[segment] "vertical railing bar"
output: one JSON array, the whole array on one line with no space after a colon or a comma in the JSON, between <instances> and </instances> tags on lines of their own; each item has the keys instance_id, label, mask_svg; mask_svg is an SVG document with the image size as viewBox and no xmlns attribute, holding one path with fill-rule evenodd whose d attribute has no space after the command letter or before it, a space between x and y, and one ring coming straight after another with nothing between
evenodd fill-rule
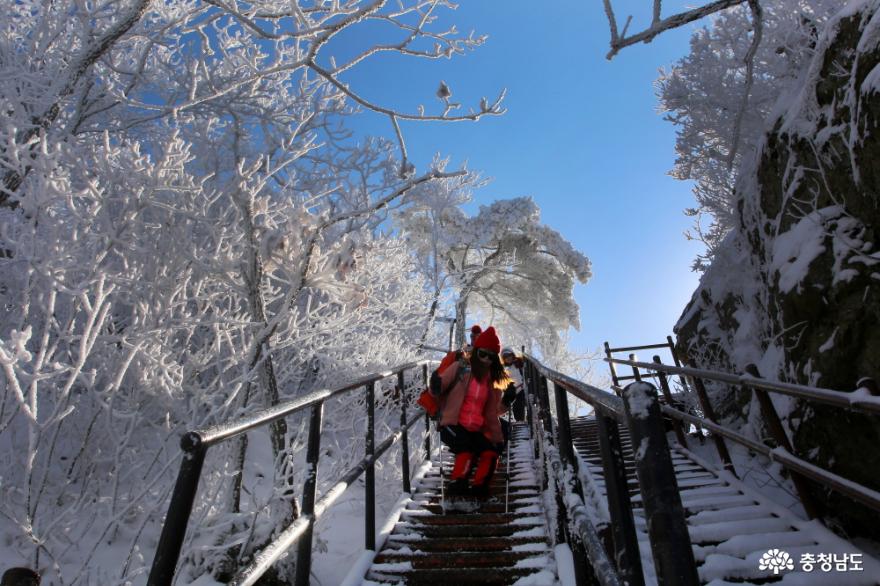
<instances>
[{"instance_id":1,"label":"vertical railing bar","mask_svg":"<svg viewBox=\"0 0 880 586\"><path fill-rule=\"evenodd\" d=\"M528 407L530 401L528 389L528 370L530 366L530 361L524 361L523 378L523 385L524 395L523 399ZM527 423L530 430L532 427L532 414L531 409L527 409L526 412ZM521 356L525 357L525 346L521 346Z\"/></svg>"},{"instance_id":2,"label":"vertical railing bar","mask_svg":"<svg viewBox=\"0 0 880 586\"><path fill-rule=\"evenodd\" d=\"M568 393L562 385L555 381L553 382L556 399L558 445L563 464L572 470L573 492L583 502L583 490L580 483L578 462L575 457L572 439L570 417L568 406ZM567 541L571 549L572 553L576 584L586 584L590 576L586 550L586 546L581 539L579 532L568 530L568 511L560 495L558 495L560 510L559 520L563 531L563 535L568 535Z\"/></svg>"},{"instance_id":3,"label":"vertical railing bar","mask_svg":"<svg viewBox=\"0 0 880 586\"><path fill-rule=\"evenodd\" d=\"M308 586L310 581L312 548L314 524L313 516L316 497L323 412L324 401L312 407L308 434L306 459L307 469L304 485L301 509L301 515L310 519L307 527L297 543L297 557L294 586Z\"/></svg>"},{"instance_id":4,"label":"vertical railing bar","mask_svg":"<svg viewBox=\"0 0 880 586\"><path fill-rule=\"evenodd\" d=\"M595 409L608 505L611 521L615 564L624 582L634 586L644 586L644 579L626 470L626 465L616 420L608 416L600 407Z\"/></svg>"},{"instance_id":5,"label":"vertical railing bar","mask_svg":"<svg viewBox=\"0 0 880 586\"><path fill-rule=\"evenodd\" d=\"M675 365L680 368L682 367L682 363L675 349L675 344L671 335L667 337L667 342L670 348L670 352ZM685 375L680 375L678 376L683 392L687 395L691 390ZM698 424L694 424L701 445L704 441L703 427Z\"/></svg>"},{"instance_id":6,"label":"vertical railing bar","mask_svg":"<svg viewBox=\"0 0 880 586\"><path fill-rule=\"evenodd\" d=\"M619 386L620 382L616 371L616 367L614 363L609 360L613 359L610 344L605 340L604 345L606 355L610 362L608 362L612 379L613 387L616 390Z\"/></svg>"},{"instance_id":7,"label":"vertical railing bar","mask_svg":"<svg viewBox=\"0 0 880 586\"><path fill-rule=\"evenodd\" d=\"M430 460L431 456L431 420L428 414L426 413L424 418L425 424L425 436L424 441L425 461Z\"/></svg>"},{"instance_id":8,"label":"vertical railing bar","mask_svg":"<svg viewBox=\"0 0 880 586\"><path fill-rule=\"evenodd\" d=\"M179 559L188 523L198 488L207 449L202 445L198 438L189 434L184 436L183 441L191 444L184 447L183 457L151 569L147 584L151 586L171 586L176 566Z\"/></svg>"},{"instance_id":9,"label":"vertical railing bar","mask_svg":"<svg viewBox=\"0 0 880 586\"><path fill-rule=\"evenodd\" d=\"M663 371L657 371L658 378L660 383L663 394L670 407L674 407L673 399L666 375ZM686 438L683 429L683 423L677 419L673 418L670 418L679 443L682 447L687 448ZM658 364L662 364L659 355L653 355L653 361Z\"/></svg>"},{"instance_id":10,"label":"vertical railing bar","mask_svg":"<svg viewBox=\"0 0 880 586\"><path fill-rule=\"evenodd\" d=\"M679 358L675 349L675 345L671 335L667 337L667 341L670 348L670 353L674 363L677 367L681 367L682 364ZM682 386L684 393L689 391L685 375L679 375L680 382Z\"/></svg>"},{"instance_id":11,"label":"vertical railing bar","mask_svg":"<svg viewBox=\"0 0 880 586\"><path fill-rule=\"evenodd\" d=\"M539 372L536 378L538 382L538 391L541 404L541 417L545 431L552 442L555 438L553 426L552 415L550 408L549 394L547 377Z\"/></svg>"},{"instance_id":12,"label":"vertical railing bar","mask_svg":"<svg viewBox=\"0 0 880 586\"><path fill-rule=\"evenodd\" d=\"M424 419L425 421L425 437L424 441L425 457L425 462L431 459L431 420L427 412ZM427 364L422 364L422 388L428 388L428 368Z\"/></svg>"},{"instance_id":13,"label":"vertical railing bar","mask_svg":"<svg viewBox=\"0 0 880 586\"><path fill-rule=\"evenodd\" d=\"M562 385L554 381L553 383L555 392L557 415L557 436L559 449L563 457L563 461L566 465L570 465L576 474L578 470L578 466L574 454L571 432L570 418L567 401L568 394Z\"/></svg>"},{"instance_id":14,"label":"vertical railing bar","mask_svg":"<svg viewBox=\"0 0 880 586\"><path fill-rule=\"evenodd\" d=\"M624 388L622 394L635 460L648 534L650 541L658 585L696 586L700 584L684 510L680 496L655 386L646 382L634 382Z\"/></svg>"},{"instance_id":15,"label":"vertical railing bar","mask_svg":"<svg viewBox=\"0 0 880 586\"><path fill-rule=\"evenodd\" d=\"M767 391L754 387L750 387L756 396L763 416L770 432L777 444L782 447L790 453L795 454L793 447L787 435L777 412ZM810 519L815 519L820 516L820 508L811 494L809 481L802 475L795 471L790 471L792 481L805 512ZM761 375L756 365L749 364L744 368L748 374L759 379Z\"/></svg>"},{"instance_id":16,"label":"vertical railing bar","mask_svg":"<svg viewBox=\"0 0 880 586\"><path fill-rule=\"evenodd\" d=\"M701 379L697 377L692 377L693 384L697 394L703 412L706 419L715 424L719 423L711 404L705 387ZM737 475L724 439L720 434L713 433L712 436L717 451L725 469L736 477Z\"/></svg>"},{"instance_id":17,"label":"vertical railing bar","mask_svg":"<svg viewBox=\"0 0 880 586\"><path fill-rule=\"evenodd\" d=\"M636 382L641 382L642 380L641 375L639 370L637 366L632 366L633 376ZM630 361L636 362L638 356L632 352L629 356Z\"/></svg>"},{"instance_id":18,"label":"vertical railing bar","mask_svg":"<svg viewBox=\"0 0 880 586\"><path fill-rule=\"evenodd\" d=\"M401 438L401 448L402 458L401 467L403 491L407 493L411 493L410 477L409 448L409 430L405 429ZM399 397L401 406L400 421L401 428L405 427L407 420L407 405L408 399L406 396L404 384L405 382L404 371L398 372L398 379Z\"/></svg>"},{"instance_id":19,"label":"vertical railing bar","mask_svg":"<svg viewBox=\"0 0 880 586\"><path fill-rule=\"evenodd\" d=\"M367 428L365 442L365 449L367 461L365 476L365 550L375 550L375 474L374 445L375 441L374 432L375 406L375 382L371 382L366 387Z\"/></svg>"}]
</instances>

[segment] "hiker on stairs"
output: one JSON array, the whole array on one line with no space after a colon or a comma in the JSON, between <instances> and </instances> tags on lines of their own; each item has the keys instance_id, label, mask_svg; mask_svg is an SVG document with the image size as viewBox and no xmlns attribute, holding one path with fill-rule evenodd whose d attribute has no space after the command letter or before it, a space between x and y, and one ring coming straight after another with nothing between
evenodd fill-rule
<instances>
[{"instance_id":1,"label":"hiker on stairs","mask_svg":"<svg viewBox=\"0 0 880 586\"><path fill-rule=\"evenodd\" d=\"M477 338L482 332L482 328L478 325L473 325L470 330L470 344L466 344L462 349L450 351L444 356L435 372L440 376L450 366L454 363L463 360L466 362L470 359L470 354Z\"/></svg>"},{"instance_id":2,"label":"hiker on stairs","mask_svg":"<svg viewBox=\"0 0 880 586\"><path fill-rule=\"evenodd\" d=\"M469 363L456 362L441 374L441 401L440 438L456 455L449 486L449 494L465 494L469 492L476 496L487 496L491 479L504 443L500 420L503 384L509 380L500 360L500 341L493 327L489 327L475 339ZM476 465L469 491L468 478L471 469Z\"/></svg>"},{"instance_id":3,"label":"hiker on stairs","mask_svg":"<svg viewBox=\"0 0 880 586\"><path fill-rule=\"evenodd\" d=\"M474 325L470 330L470 344L466 344L462 349L449 351L441 361L439 365L431 374L429 388L435 396L441 395L441 381L440 377L451 365L458 363L462 363L466 366L470 359L473 346L477 338L482 332L482 328L478 325Z\"/></svg>"},{"instance_id":4,"label":"hiker on stairs","mask_svg":"<svg viewBox=\"0 0 880 586\"><path fill-rule=\"evenodd\" d=\"M513 349L508 347L503 349L501 353L502 362L505 367L514 387L512 400L507 402L510 406L514 420L520 422L525 421L525 410L524 381L522 372L523 364L522 358L517 356Z\"/></svg>"}]
</instances>

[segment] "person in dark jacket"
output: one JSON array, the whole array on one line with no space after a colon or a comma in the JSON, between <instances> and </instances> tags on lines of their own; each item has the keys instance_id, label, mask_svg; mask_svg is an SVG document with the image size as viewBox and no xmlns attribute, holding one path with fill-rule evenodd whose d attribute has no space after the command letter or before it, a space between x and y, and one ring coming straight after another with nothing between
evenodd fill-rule
<instances>
[{"instance_id":1,"label":"person in dark jacket","mask_svg":"<svg viewBox=\"0 0 880 586\"><path fill-rule=\"evenodd\" d=\"M471 468L476 465L469 491L478 496L486 496L504 441L499 417L502 411L502 392L508 379L500 360L500 341L493 327L489 327L475 339L469 363L456 362L441 374L441 410L440 429L441 439L456 455L449 486L450 494L462 494L468 492L468 478Z\"/></svg>"},{"instance_id":2,"label":"person in dark jacket","mask_svg":"<svg viewBox=\"0 0 880 586\"><path fill-rule=\"evenodd\" d=\"M522 359L518 357L513 349L509 348L504 348L501 353L502 362L505 367L514 387L513 398L510 402L511 409L514 420L520 422L525 421L525 403L523 377L522 370L523 364Z\"/></svg>"}]
</instances>

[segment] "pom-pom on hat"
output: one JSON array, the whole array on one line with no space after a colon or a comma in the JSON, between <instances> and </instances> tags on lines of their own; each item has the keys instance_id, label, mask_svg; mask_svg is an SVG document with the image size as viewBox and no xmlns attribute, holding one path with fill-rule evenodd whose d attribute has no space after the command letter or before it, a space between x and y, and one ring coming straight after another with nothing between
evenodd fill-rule
<instances>
[{"instance_id":1,"label":"pom-pom on hat","mask_svg":"<svg viewBox=\"0 0 880 586\"><path fill-rule=\"evenodd\" d=\"M497 354L500 353L501 347L500 340L496 333L495 328L490 326L477 337L474 344L475 349L483 348L491 351Z\"/></svg>"}]
</instances>

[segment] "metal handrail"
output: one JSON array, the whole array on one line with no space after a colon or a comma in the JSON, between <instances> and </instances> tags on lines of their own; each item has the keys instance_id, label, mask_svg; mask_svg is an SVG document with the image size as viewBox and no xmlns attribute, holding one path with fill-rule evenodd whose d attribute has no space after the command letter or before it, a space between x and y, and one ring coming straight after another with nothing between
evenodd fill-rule
<instances>
[{"instance_id":1,"label":"metal handrail","mask_svg":"<svg viewBox=\"0 0 880 586\"><path fill-rule=\"evenodd\" d=\"M787 468L810 478L828 487L836 490L880 512L880 492L871 489L814 465L792 454L783 448L771 448L761 443L704 419L681 411L672 407L663 405L661 408L664 414L691 423L699 423L712 432L722 435L763 455Z\"/></svg>"},{"instance_id":2,"label":"metal handrail","mask_svg":"<svg viewBox=\"0 0 880 586\"><path fill-rule=\"evenodd\" d=\"M597 408L601 409L619 422L625 422L623 402L621 398L615 395L551 369L542 364L535 358L525 353L525 358L529 360L540 374L552 380L560 382L571 394Z\"/></svg>"},{"instance_id":3,"label":"metal handrail","mask_svg":"<svg viewBox=\"0 0 880 586\"><path fill-rule=\"evenodd\" d=\"M854 395L850 392L833 390L791 383L771 381L746 374L738 375L687 367L682 367L652 362L645 362L614 358L603 358L607 362L628 365L632 367L711 380L761 389L857 411L873 414L880 414L880 398Z\"/></svg>"},{"instance_id":4,"label":"metal handrail","mask_svg":"<svg viewBox=\"0 0 880 586\"><path fill-rule=\"evenodd\" d=\"M647 383L632 383L619 397L550 369L531 356L525 355L532 378L540 379L532 386L547 396L547 380L554 382L557 410L556 435L548 428L549 435L558 437L558 451L566 468L571 471L566 476L573 479L581 497L583 493L578 480L578 465L573 453L566 392L593 406L600 429L599 437L613 537L613 563L603 565L604 576L599 574L595 561L607 560L607 556L596 556L593 540L581 530L578 535L597 573L597 578L640 586L645 585L621 445L617 427L618 422L628 428L632 442L646 452L635 461L656 572L661 582L695 586L699 581L680 496L677 491L673 465L655 387ZM583 522L576 510L570 512L577 522ZM550 403L546 397L540 402ZM553 426L549 420L545 428Z\"/></svg>"},{"instance_id":5,"label":"metal handrail","mask_svg":"<svg viewBox=\"0 0 880 586\"><path fill-rule=\"evenodd\" d=\"M407 400L401 400L400 426L378 446L374 446L374 395L376 382L397 374L399 391L404 393L404 372L421 366L422 378L427 383L427 366L437 361L421 360L369 375L334 389L323 389L284 403L258 411L234 421L188 432L181 437L181 447L184 453L148 580L148 586L171 586L196 495L207 448L310 407L312 411L307 449L308 472L305 481L301 515L271 543L255 555L251 564L237 573L231 583L235 586L251 586L291 547L299 541L295 584L299 586L308 583L311 560L311 535L314 524L323 512L327 510L361 474L367 473L365 524L365 549L375 548L375 507L374 466L376 461L398 441L402 443L403 490L409 493L410 485L408 475L409 466L408 431L420 418L428 416L418 413L408 418L406 414ZM367 398L366 457L348 471L319 500L315 498L323 406L327 399L364 387ZM430 457L430 437L425 440L426 457Z\"/></svg>"},{"instance_id":6,"label":"metal handrail","mask_svg":"<svg viewBox=\"0 0 880 586\"><path fill-rule=\"evenodd\" d=\"M370 374L345 385L331 390L322 389L311 393L303 397L284 402L272 407L266 408L231 422L218 424L201 430L188 431L181 439L181 448L186 451L192 451L201 445L206 448L276 420L293 414L306 408L323 402L330 398L379 381L404 371L420 366L430 364L428 360L407 363L388 370Z\"/></svg>"},{"instance_id":7,"label":"metal handrail","mask_svg":"<svg viewBox=\"0 0 880 586\"><path fill-rule=\"evenodd\" d=\"M601 586L620 586L626 583L605 550L596 528L591 521L582 499L565 499L563 493L567 485L574 484L575 491L579 488L575 475L568 474L564 460L570 461L572 457L570 440L567 452L562 441L557 442L560 449L548 449L547 443L554 444L554 436L549 417L549 398L546 385L540 383L537 376L549 370L525 353L526 361L524 379L528 399L526 403L528 419L532 434L536 453L547 465L542 467L542 489L552 488L556 495L556 504L560 512L556 516L557 525L556 529L557 539L561 537L569 542L574 559L576 582L579 574L585 575L591 567L594 576ZM591 387L584 393L601 392ZM582 556L588 559L590 563L583 563Z\"/></svg>"},{"instance_id":8,"label":"metal handrail","mask_svg":"<svg viewBox=\"0 0 880 586\"><path fill-rule=\"evenodd\" d=\"M780 447L772 448L726 428L711 420L683 412L670 405L662 406L663 413L677 420L700 425L720 436L730 439L777 462L790 471L802 504L810 517L816 517L816 504L805 487L803 478L807 478L826 487L841 493L875 510L880 511L880 492L831 472L795 455L782 427L774 408L765 395L762 407L764 414L777 427L775 435ZM850 393L791 383L769 381L752 374L737 375L707 370L661 364L655 356L655 362L649 363L632 360L606 358L605 361L629 365L636 371L640 368L659 372L689 376L696 382L705 379L739 385L754 390L759 396L766 391L776 392L798 398L874 415L880 414L880 397L864 397Z\"/></svg>"}]
</instances>

